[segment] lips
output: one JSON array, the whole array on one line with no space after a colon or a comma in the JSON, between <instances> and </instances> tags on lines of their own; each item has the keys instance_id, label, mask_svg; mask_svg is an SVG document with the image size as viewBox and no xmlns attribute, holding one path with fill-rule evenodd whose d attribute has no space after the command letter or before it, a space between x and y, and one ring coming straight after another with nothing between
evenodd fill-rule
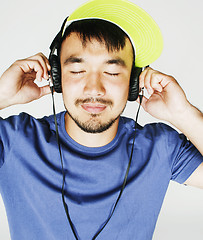
<instances>
[{"instance_id":1,"label":"lips","mask_svg":"<svg viewBox=\"0 0 203 240\"><path fill-rule=\"evenodd\" d=\"M87 104L82 104L81 107L86 111L92 114L98 114L105 110L106 109L106 105L101 104L89 103Z\"/></svg>"}]
</instances>

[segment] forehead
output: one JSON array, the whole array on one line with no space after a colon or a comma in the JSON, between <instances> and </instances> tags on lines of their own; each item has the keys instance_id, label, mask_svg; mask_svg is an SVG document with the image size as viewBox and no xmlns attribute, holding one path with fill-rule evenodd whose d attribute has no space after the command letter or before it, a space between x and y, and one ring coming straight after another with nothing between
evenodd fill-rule
<instances>
[{"instance_id":1,"label":"forehead","mask_svg":"<svg viewBox=\"0 0 203 240\"><path fill-rule=\"evenodd\" d=\"M118 55L125 58L128 58L130 62L132 62L134 58L134 54L132 45L129 39L127 38L126 37L126 42L124 48L122 49L109 49L103 40L101 38L101 41L96 39L97 38L92 38L85 41L84 41L78 33L71 33L70 35L66 37L61 46L61 58L68 57L66 56L74 54L76 55L80 55L84 53L90 53L90 54L99 56L100 55L110 55L115 56L113 55Z\"/></svg>"}]
</instances>

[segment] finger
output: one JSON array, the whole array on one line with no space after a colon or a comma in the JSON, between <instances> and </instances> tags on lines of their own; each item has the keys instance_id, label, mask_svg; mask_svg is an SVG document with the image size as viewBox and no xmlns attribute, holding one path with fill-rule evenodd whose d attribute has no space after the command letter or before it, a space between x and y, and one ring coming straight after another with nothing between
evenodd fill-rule
<instances>
[{"instance_id":1,"label":"finger","mask_svg":"<svg viewBox=\"0 0 203 240\"><path fill-rule=\"evenodd\" d=\"M47 79L48 77L48 70L47 66L46 61L42 53L39 53L35 55L28 58L28 59L38 61L41 66L43 70L43 73L42 78ZM42 79L37 79L40 80Z\"/></svg>"},{"instance_id":2,"label":"finger","mask_svg":"<svg viewBox=\"0 0 203 240\"><path fill-rule=\"evenodd\" d=\"M38 63L42 64L41 65L43 69L44 75L43 73L43 78L46 79L48 79L48 72L50 69L51 68L48 60L44 54L43 53L39 53L35 55L28 58L29 59L35 60L40 62Z\"/></svg>"},{"instance_id":3,"label":"finger","mask_svg":"<svg viewBox=\"0 0 203 240\"><path fill-rule=\"evenodd\" d=\"M45 79L47 80L49 78L49 74L48 73L51 69L51 67L49 61L46 56L42 53L40 53L46 65L46 74Z\"/></svg>"},{"instance_id":4,"label":"finger","mask_svg":"<svg viewBox=\"0 0 203 240\"><path fill-rule=\"evenodd\" d=\"M169 80L171 77L153 69L149 68L147 72L146 70L144 81L144 85L150 95L152 95L155 91L162 92L164 87L166 87L169 82Z\"/></svg>"},{"instance_id":5,"label":"finger","mask_svg":"<svg viewBox=\"0 0 203 240\"><path fill-rule=\"evenodd\" d=\"M157 71L156 71L152 73L151 80L151 86L154 90L155 91L162 92L164 89L173 79L172 77Z\"/></svg>"},{"instance_id":6,"label":"finger","mask_svg":"<svg viewBox=\"0 0 203 240\"><path fill-rule=\"evenodd\" d=\"M23 73L29 73L33 74L33 70L34 71L36 75L35 74L35 78L39 81L42 81L42 79L44 75L44 70L41 65L39 61L30 59L27 59L23 60L19 60L15 62L17 63L15 63L18 67ZM33 80L35 80L34 78Z\"/></svg>"},{"instance_id":7,"label":"finger","mask_svg":"<svg viewBox=\"0 0 203 240\"><path fill-rule=\"evenodd\" d=\"M146 88L149 95L153 94L154 91L151 85L151 80L152 74L154 71L153 69L149 68L145 70L147 71L146 72L143 80L144 84L145 89Z\"/></svg>"},{"instance_id":8,"label":"finger","mask_svg":"<svg viewBox=\"0 0 203 240\"><path fill-rule=\"evenodd\" d=\"M141 72L140 76L139 77L139 84L141 89L144 88L144 80L147 73L149 69L150 69L152 68L149 67L145 68L145 70Z\"/></svg>"},{"instance_id":9,"label":"finger","mask_svg":"<svg viewBox=\"0 0 203 240\"><path fill-rule=\"evenodd\" d=\"M39 55L41 55L45 62L48 70L50 71L51 69L51 67L48 59L44 54L40 52Z\"/></svg>"},{"instance_id":10,"label":"finger","mask_svg":"<svg viewBox=\"0 0 203 240\"><path fill-rule=\"evenodd\" d=\"M157 75L159 74L154 73L153 75L152 73L151 80L151 88L153 89L153 93L155 91L162 92L163 90L163 88L161 84L162 76Z\"/></svg>"},{"instance_id":11,"label":"finger","mask_svg":"<svg viewBox=\"0 0 203 240\"><path fill-rule=\"evenodd\" d=\"M40 97L42 97L51 93L50 87L48 86L42 86L44 87L40 87Z\"/></svg>"}]
</instances>

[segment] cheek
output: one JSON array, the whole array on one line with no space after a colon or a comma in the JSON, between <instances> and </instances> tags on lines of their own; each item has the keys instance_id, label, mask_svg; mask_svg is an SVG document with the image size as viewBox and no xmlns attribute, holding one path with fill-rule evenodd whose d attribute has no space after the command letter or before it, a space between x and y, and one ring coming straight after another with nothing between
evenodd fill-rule
<instances>
[{"instance_id":1,"label":"cheek","mask_svg":"<svg viewBox=\"0 0 203 240\"><path fill-rule=\"evenodd\" d=\"M129 92L129 85L125 83L121 83L117 85L111 85L113 86L109 87L109 92L110 96L112 96L117 99L117 101L121 102L125 101L123 102L127 101Z\"/></svg>"},{"instance_id":2,"label":"cheek","mask_svg":"<svg viewBox=\"0 0 203 240\"><path fill-rule=\"evenodd\" d=\"M66 78L62 77L61 84L62 82L62 92L64 96L70 96L70 97L78 95L80 93L82 85L79 81L78 83L74 78L74 80L69 77L66 76Z\"/></svg>"},{"instance_id":3,"label":"cheek","mask_svg":"<svg viewBox=\"0 0 203 240\"><path fill-rule=\"evenodd\" d=\"M74 99L78 96L76 95L79 91L79 90L76 86L75 84L72 84L66 81L62 81L62 94L64 105L69 109L72 105L73 107L73 102L76 100Z\"/></svg>"},{"instance_id":4,"label":"cheek","mask_svg":"<svg viewBox=\"0 0 203 240\"><path fill-rule=\"evenodd\" d=\"M120 84L119 86L115 85L111 87L109 92L108 93L109 98L113 101L113 110L115 113L117 115L121 113L126 105L128 99L129 89L125 84Z\"/></svg>"}]
</instances>

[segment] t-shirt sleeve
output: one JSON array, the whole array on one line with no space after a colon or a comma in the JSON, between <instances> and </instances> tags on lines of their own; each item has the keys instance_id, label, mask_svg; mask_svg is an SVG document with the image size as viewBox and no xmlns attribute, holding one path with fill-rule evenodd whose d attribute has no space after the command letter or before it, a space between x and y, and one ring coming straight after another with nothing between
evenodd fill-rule
<instances>
[{"instance_id":1,"label":"t-shirt sleeve","mask_svg":"<svg viewBox=\"0 0 203 240\"><path fill-rule=\"evenodd\" d=\"M168 154L170 158L169 163L170 161L171 171L171 180L173 180L179 183L184 183L190 176L194 171L203 161L203 157L199 151L197 149L184 135L177 132L177 131L170 127L166 125L162 125L164 131L167 136L167 140L166 146Z\"/></svg>"},{"instance_id":2,"label":"t-shirt sleeve","mask_svg":"<svg viewBox=\"0 0 203 240\"><path fill-rule=\"evenodd\" d=\"M7 119L0 118L0 169L3 165L5 160L5 156L10 153L10 148L11 150L13 143L14 145L16 140L17 142L17 136L20 125L21 125L26 117L26 114L24 113L19 114L21 115L8 117Z\"/></svg>"}]
</instances>

